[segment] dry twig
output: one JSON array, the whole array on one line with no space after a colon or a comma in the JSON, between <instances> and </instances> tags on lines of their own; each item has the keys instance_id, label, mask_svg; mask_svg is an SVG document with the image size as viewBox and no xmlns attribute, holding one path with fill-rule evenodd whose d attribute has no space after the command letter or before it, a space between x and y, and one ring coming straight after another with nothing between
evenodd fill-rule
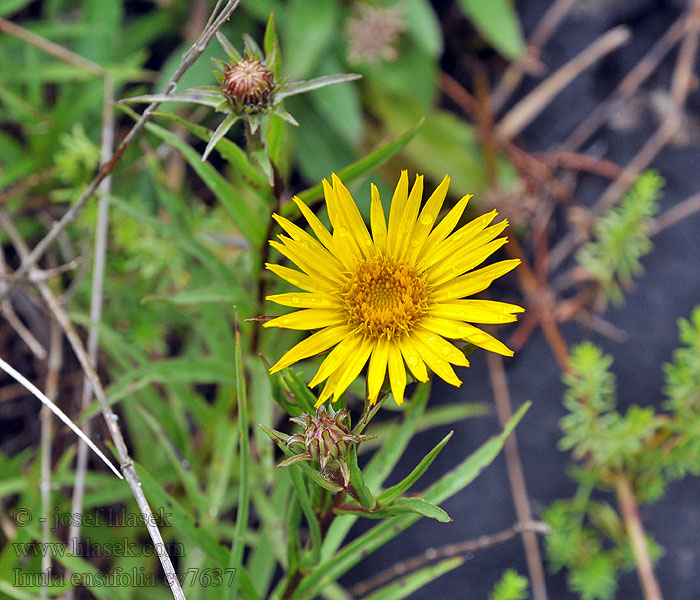
<instances>
[{"instance_id":1,"label":"dry twig","mask_svg":"<svg viewBox=\"0 0 700 600\"><path fill-rule=\"evenodd\" d=\"M397 578L417 570L428 564L444 559L467 554L496 545L503 543L524 532L540 533L545 534L549 532L548 526L542 522L531 521L526 523L518 523L509 529L493 534L482 536L476 539L425 550L422 554L397 563L369 579L355 585L349 591L352 597L363 597L373 590Z\"/></svg>"}]
</instances>

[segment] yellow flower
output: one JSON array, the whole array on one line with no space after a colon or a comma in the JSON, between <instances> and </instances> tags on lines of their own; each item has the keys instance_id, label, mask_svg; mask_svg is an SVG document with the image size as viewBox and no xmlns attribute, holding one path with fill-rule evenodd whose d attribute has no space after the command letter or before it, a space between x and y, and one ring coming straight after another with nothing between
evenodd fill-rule
<instances>
[{"instance_id":1,"label":"yellow flower","mask_svg":"<svg viewBox=\"0 0 700 600\"><path fill-rule=\"evenodd\" d=\"M371 236L350 193L334 173L331 184L322 180L332 234L300 199L293 198L318 240L285 218L273 215L288 236L269 243L302 270L267 263L268 269L303 291L267 296L268 300L300 310L268 321L265 326L318 331L291 348L270 370L274 373L298 361L333 348L321 364L309 387L326 381L317 404L332 396L335 402L369 362L367 380L369 402L376 402L387 371L394 400L401 405L406 384L406 364L417 381L428 380L428 368L451 385L462 385L451 365L470 366L463 352L445 339L462 340L508 357L514 354L503 343L469 323L495 324L515 321L521 306L494 301L463 298L485 290L492 281L516 267L520 260L506 260L472 271L508 240L498 236L508 224L506 220L490 226L497 214L495 210L468 223L453 233L471 195L463 197L433 229L450 184L447 175L422 208L423 177L418 175L409 194L408 172L403 170L393 196L387 225L377 187L372 185Z\"/></svg>"}]
</instances>

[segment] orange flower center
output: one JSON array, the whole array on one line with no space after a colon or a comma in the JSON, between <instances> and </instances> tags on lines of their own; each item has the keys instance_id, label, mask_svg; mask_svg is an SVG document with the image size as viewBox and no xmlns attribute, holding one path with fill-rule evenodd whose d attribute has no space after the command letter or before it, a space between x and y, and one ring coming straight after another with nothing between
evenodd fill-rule
<instances>
[{"instance_id":1,"label":"orange flower center","mask_svg":"<svg viewBox=\"0 0 700 600\"><path fill-rule=\"evenodd\" d=\"M391 258L377 256L359 263L348 281L341 289L341 295L348 317L349 324L364 335L374 338L386 337L390 339L410 331L425 312L427 305L427 286L424 276L414 267Z\"/></svg>"}]
</instances>

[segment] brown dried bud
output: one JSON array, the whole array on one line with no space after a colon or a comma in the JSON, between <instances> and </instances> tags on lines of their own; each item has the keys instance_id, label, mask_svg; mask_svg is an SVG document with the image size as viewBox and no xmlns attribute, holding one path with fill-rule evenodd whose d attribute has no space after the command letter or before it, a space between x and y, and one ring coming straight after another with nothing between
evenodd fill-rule
<instances>
[{"instance_id":1,"label":"brown dried bud","mask_svg":"<svg viewBox=\"0 0 700 600\"><path fill-rule=\"evenodd\" d=\"M222 84L223 89L231 103L238 107L254 108L269 105L275 85L273 74L260 60L244 57L225 72Z\"/></svg>"}]
</instances>

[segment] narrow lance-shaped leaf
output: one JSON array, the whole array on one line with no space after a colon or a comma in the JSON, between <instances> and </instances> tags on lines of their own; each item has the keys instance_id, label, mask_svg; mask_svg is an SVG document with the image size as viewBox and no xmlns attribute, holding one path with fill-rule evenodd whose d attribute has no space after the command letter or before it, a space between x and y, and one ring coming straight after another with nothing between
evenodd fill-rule
<instances>
[{"instance_id":1,"label":"narrow lance-shaped leaf","mask_svg":"<svg viewBox=\"0 0 700 600\"><path fill-rule=\"evenodd\" d=\"M202 161L206 160L211 152L217 144L240 118L238 115L231 113L222 121L215 131L206 147L201 159Z\"/></svg>"},{"instance_id":2,"label":"narrow lance-shaped leaf","mask_svg":"<svg viewBox=\"0 0 700 600\"><path fill-rule=\"evenodd\" d=\"M183 92L178 94L154 94L144 95L123 99L119 101L121 104L130 103L174 102L181 103L196 103L215 108L221 103L222 99L221 95L216 95L212 93L208 94L203 92L193 93Z\"/></svg>"},{"instance_id":3,"label":"narrow lance-shaped leaf","mask_svg":"<svg viewBox=\"0 0 700 600\"><path fill-rule=\"evenodd\" d=\"M320 77L309 80L298 81L284 85L275 95L274 101L275 105L285 98L294 95L304 93L327 86L356 80L362 77L360 74L348 73L350 74L337 74Z\"/></svg>"},{"instance_id":4,"label":"narrow lance-shaped leaf","mask_svg":"<svg viewBox=\"0 0 700 600\"><path fill-rule=\"evenodd\" d=\"M454 431L450 431L421 461L411 473L403 480L399 483L389 488L377 497L377 501L383 505L388 504L408 490L423 474L441 451L452 436Z\"/></svg>"},{"instance_id":5,"label":"narrow lance-shaped leaf","mask_svg":"<svg viewBox=\"0 0 700 600\"><path fill-rule=\"evenodd\" d=\"M357 505L343 505L336 509L337 513L351 514L373 519L380 519L408 513L413 513L440 521L446 523L452 520L445 511L438 506L421 498L401 498L390 505L373 511Z\"/></svg>"},{"instance_id":6,"label":"narrow lance-shaped leaf","mask_svg":"<svg viewBox=\"0 0 700 600\"><path fill-rule=\"evenodd\" d=\"M377 503L374 497L365 482L361 471L358 464L357 453L357 447L353 445L347 457L350 474L350 480L353 487L362 506L367 509L373 510Z\"/></svg>"},{"instance_id":7,"label":"narrow lance-shaped leaf","mask_svg":"<svg viewBox=\"0 0 700 600\"><path fill-rule=\"evenodd\" d=\"M243 59L240 54L233 45L221 32L217 31L216 34L217 41L221 44L227 55L237 62Z\"/></svg>"},{"instance_id":8,"label":"narrow lance-shaped leaf","mask_svg":"<svg viewBox=\"0 0 700 600\"><path fill-rule=\"evenodd\" d=\"M320 526L308 494L301 468L294 467L290 469L290 473L298 501L306 518L311 536L311 560L313 564L318 564L320 557L321 541L322 543ZM297 530L296 534L298 537L299 533Z\"/></svg>"}]
</instances>

